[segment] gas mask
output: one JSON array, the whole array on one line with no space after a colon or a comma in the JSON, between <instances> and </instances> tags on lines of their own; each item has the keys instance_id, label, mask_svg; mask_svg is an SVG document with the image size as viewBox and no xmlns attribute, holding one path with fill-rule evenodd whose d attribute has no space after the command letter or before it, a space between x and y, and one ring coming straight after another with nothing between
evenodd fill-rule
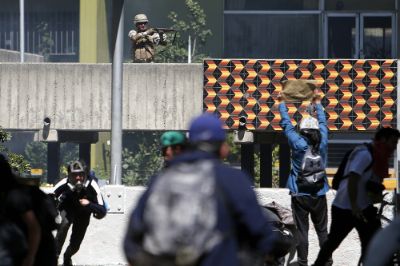
<instances>
[{"instance_id":1,"label":"gas mask","mask_svg":"<svg viewBox=\"0 0 400 266\"><path fill-rule=\"evenodd\" d=\"M84 189L84 184L86 177L81 179L84 179L82 180L77 179L77 177L73 175L75 174L71 174L69 175L69 179L68 186L70 187L71 191L79 193Z\"/></svg>"},{"instance_id":2,"label":"gas mask","mask_svg":"<svg viewBox=\"0 0 400 266\"><path fill-rule=\"evenodd\" d=\"M74 191L77 191L75 192L80 193L83 189L84 187L82 182L81 181L77 181L77 182L74 187Z\"/></svg>"},{"instance_id":3,"label":"gas mask","mask_svg":"<svg viewBox=\"0 0 400 266\"><path fill-rule=\"evenodd\" d=\"M69 184L72 191L79 193L84 189L84 183L87 177L86 165L83 162L79 161L75 161L68 166L69 180Z\"/></svg>"}]
</instances>

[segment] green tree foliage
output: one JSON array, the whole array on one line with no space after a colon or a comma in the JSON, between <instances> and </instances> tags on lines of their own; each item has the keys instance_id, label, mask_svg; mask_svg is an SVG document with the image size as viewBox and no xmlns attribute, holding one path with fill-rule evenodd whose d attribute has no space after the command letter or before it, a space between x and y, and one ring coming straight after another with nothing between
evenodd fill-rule
<instances>
[{"instance_id":1,"label":"green tree foliage","mask_svg":"<svg viewBox=\"0 0 400 266\"><path fill-rule=\"evenodd\" d=\"M274 145L272 151L272 187L275 188L279 188L279 145Z\"/></svg>"},{"instance_id":2,"label":"green tree foliage","mask_svg":"<svg viewBox=\"0 0 400 266\"><path fill-rule=\"evenodd\" d=\"M49 56L54 45L54 41L52 38L48 29L48 23L44 22L40 22L37 26L36 28L37 32L39 35L40 40L38 50L39 48L39 54L43 55L43 56L46 62L47 60L48 62Z\"/></svg>"},{"instance_id":3,"label":"green tree foliage","mask_svg":"<svg viewBox=\"0 0 400 266\"><path fill-rule=\"evenodd\" d=\"M66 165L78 159L79 159L79 148L78 144L74 143L62 143L60 147L60 153L61 165Z\"/></svg>"},{"instance_id":4,"label":"green tree foliage","mask_svg":"<svg viewBox=\"0 0 400 266\"><path fill-rule=\"evenodd\" d=\"M105 169L98 166L94 166L92 170L94 171L96 176L98 179L109 180L110 174L110 173L109 169L105 170Z\"/></svg>"},{"instance_id":5,"label":"green tree foliage","mask_svg":"<svg viewBox=\"0 0 400 266\"><path fill-rule=\"evenodd\" d=\"M47 169L47 146L45 143L41 142L30 142L26 147L24 153L25 151L25 157L30 163L33 168Z\"/></svg>"},{"instance_id":6,"label":"green tree foliage","mask_svg":"<svg viewBox=\"0 0 400 266\"><path fill-rule=\"evenodd\" d=\"M31 142L26 146L25 151L25 155L24 153L26 159L33 168L39 168L45 170L47 169L47 144L43 142ZM62 143L60 146L60 177L66 176L67 172L66 168L67 164L79 158L79 152L78 145L74 143ZM45 171L45 176L48 174Z\"/></svg>"},{"instance_id":7,"label":"green tree foliage","mask_svg":"<svg viewBox=\"0 0 400 266\"><path fill-rule=\"evenodd\" d=\"M11 140L11 134L7 132L0 127L0 152L4 153L7 155L12 168L16 171L21 174L24 174L29 172L31 168L29 163L26 161L22 155L11 152L3 145L2 144L10 140Z\"/></svg>"},{"instance_id":8,"label":"green tree foliage","mask_svg":"<svg viewBox=\"0 0 400 266\"><path fill-rule=\"evenodd\" d=\"M227 142L230 148L230 152L227 159L225 161L229 162L229 163L234 165L236 164L240 165L241 159L241 146L238 144L236 144L233 142L234 136L232 132L228 132L230 133L227 133Z\"/></svg>"},{"instance_id":9,"label":"green tree foliage","mask_svg":"<svg viewBox=\"0 0 400 266\"><path fill-rule=\"evenodd\" d=\"M60 146L60 168L59 172L61 178L66 176L67 174L67 168L68 164L74 161L79 159L79 148L78 144L74 143L62 143Z\"/></svg>"},{"instance_id":10,"label":"green tree foliage","mask_svg":"<svg viewBox=\"0 0 400 266\"><path fill-rule=\"evenodd\" d=\"M134 186L138 185L145 186L150 177L160 170L163 160L159 153L158 145L154 144L150 145L139 144L139 148L137 152L132 152L125 148L122 155L123 157L123 162L122 166L123 172L122 181L124 185Z\"/></svg>"},{"instance_id":11,"label":"green tree foliage","mask_svg":"<svg viewBox=\"0 0 400 266\"><path fill-rule=\"evenodd\" d=\"M10 140L11 138L11 137L10 133L9 133L5 131L0 127L0 143L3 143ZM6 150L6 148L2 145L0 145L0 152L2 152Z\"/></svg>"},{"instance_id":12,"label":"green tree foliage","mask_svg":"<svg viewBox=\"0 0 400 266\"><path fill-rule=\"evenodd\" d=\"M161 154L160 137L163 132L153 131L135 131L124 134L124 147L122 155L122 183L129 186L146 185L150 177L160 170L163 160Z\"/></svg>"},{"instance_id":13,"label":"green tree foliage","mask_svg":"<svg viewBox=\"0 0 400 266\"><path fill-rule=\"evenodd\" d=\"M228 158L224 161L232 165L240 167L241 163L241 145L233 143L233 134L228 132L227 137L227 142L230 147L230 153ZM279 145L273 145L272 150L272 187L279 187ZM260 170L262 166L260 164L260 157L259 146L256 145L254 155L254 184L256 187L260 187Z\"/></svg>"},{"instance_id":14,"label":"green tree foliage","mask_svg":"<svg viewBox=\"0 0 400 266\"><path fill-rule=\"evenodd\" d=\"M176 36L169 34L169 44L165 47L157 47L157 55L155 61L158 62L187 62L188 54L188 39L190 35L192 49L191 54L192 58L192 62L200 62L206 57L202 50L206 42L207 38L211 36L212 34L211 30L206 27L206 16L204 11L199 4L199 3L193 0L185 0L185 5L188 11L186 18L180 18L176 12L170 12L168 17L172 22L172 28L176 30Z\"/></svg>"},{"instance_id":15,"label":"green tree foliage","mask_svg":"<svg viewBox=\"0 0 400 266\"><path fill-rule=\"evenodd\" d=\"M151 133L144 131L130 132L131 136L128 141L131 143L124 145L122 164L122 183L129 186L140 185L146 185L149 178L160 170L162 165L163 159L160 153L160 147L159 140L162 132L155 132ZM224 161L232 166L240 168L241 164L241 145L233 143L233 135L230 131L227 135L227 142L230 147L230 154ZM273 174L272 187L279 187L279 145L274 145L272 151L272 167ZM254 185L259 188L260 185L260 156L258 146L256 146L254 157Z\"/></svg>"}]
</instances>

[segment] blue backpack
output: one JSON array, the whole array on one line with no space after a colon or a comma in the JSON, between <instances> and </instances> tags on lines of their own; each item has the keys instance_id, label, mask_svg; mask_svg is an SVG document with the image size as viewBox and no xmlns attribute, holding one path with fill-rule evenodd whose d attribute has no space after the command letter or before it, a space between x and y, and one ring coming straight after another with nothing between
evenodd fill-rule
<instances>
[{"instance_id":1,"label":"blue backpack","mask_svg":"<svg viewBox=\"0 0 400 266\"><path fill-rule=\"evenodd\" d=\"M306 151L303 158L301 166L301 171L298 176L296 182L298 187L298 191L302 193L316 194L317 192L323 188L326 174L325 169L325 165L322 157L318 151L314 151L310 145Z\"/></svg>"}]
</instances>

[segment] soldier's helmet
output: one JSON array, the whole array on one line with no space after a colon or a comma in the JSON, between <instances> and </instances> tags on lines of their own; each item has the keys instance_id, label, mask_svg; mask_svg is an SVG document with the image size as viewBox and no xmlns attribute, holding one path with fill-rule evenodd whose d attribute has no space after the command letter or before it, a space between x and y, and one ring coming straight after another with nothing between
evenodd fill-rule
<instances>
[{"instance_id":1,"label":"soldier's helmet","mask_svg":"<svg viewBox=\"0 0 400 266\"><path fill-rule=\"evenodd\" d=\"M134 18L134 24L136 25L138 23L148 23L148 19L146 15L144 14L137 14Z\"/></svg>"}]
</instances>

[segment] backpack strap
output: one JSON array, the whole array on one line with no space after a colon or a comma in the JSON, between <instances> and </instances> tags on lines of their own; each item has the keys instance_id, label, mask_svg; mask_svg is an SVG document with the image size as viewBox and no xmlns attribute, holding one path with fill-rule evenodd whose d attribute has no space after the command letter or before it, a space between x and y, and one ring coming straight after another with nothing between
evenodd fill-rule
<instances>
[{"instance_id":1,"label":"backpack strap","mask_svg":"<svg viewBox=\"0 0 400 266\"><path fill-rule=\"evenodd\" d=\"M371 168L373 165L374 160L373 159L373 148L372 143L365 143L363 144L367 147L367 151L368 150L370 154L372 159L370 163L365 169L363 172L364 173L371 169Z\"/></svg>"}]
</instances>

